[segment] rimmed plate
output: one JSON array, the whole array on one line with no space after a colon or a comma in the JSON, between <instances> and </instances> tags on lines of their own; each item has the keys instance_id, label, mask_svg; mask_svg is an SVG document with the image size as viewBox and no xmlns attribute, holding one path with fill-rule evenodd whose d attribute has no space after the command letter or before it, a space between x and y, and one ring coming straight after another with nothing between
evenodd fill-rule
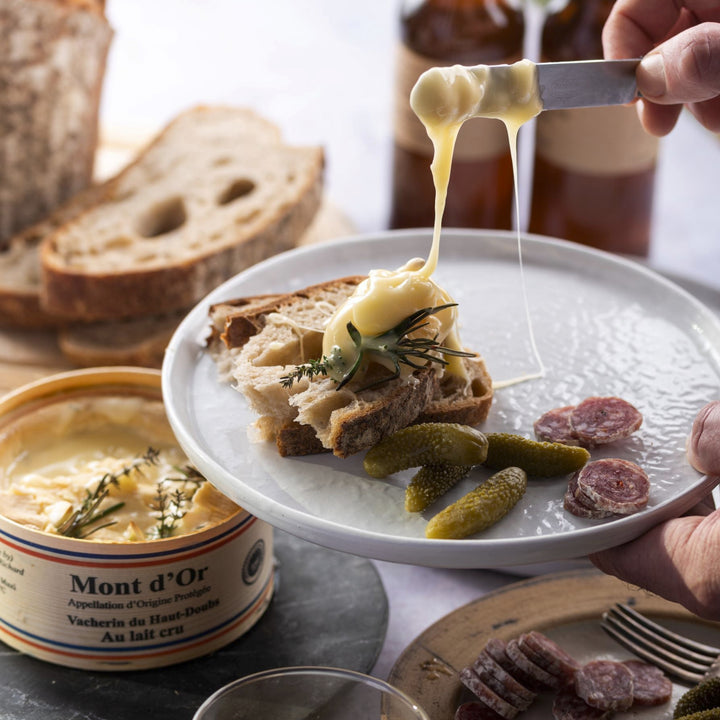
<instances>
[{"instance_id":1,"label":"rimmed plate","mask_svg":"<svg viewBox=\"0 0 720 720\"><path fill-rule=\"evenodd\" d=\"M491 636L507 640L531 630L539 630L557 642L581 663L596 659L626 660L634 657L605 634L600 625L601 614L617 602L628 603L649 617L686 636L711 645L720 646L720 624L702 621L680 606L643 591L631 589L626 583L592 570L547 575L508 585L462 607L440 619L420 635L404 650L391 670L388 681L413 697L434 720L452 720L457 706L472 697L457 678L458 671L473 662ZM674 705L689 686L674 684L672 699L667 704L653 708L634 709L614 716L617 720L630 717L651 720L671 719ZM540 694L531 707L522 714L523 720L545 720L552 717L552 694Z\"/></svg>"},{"instance_id":2,"label":"rimmed plate","mask_svg":"<svg viewBox=\"0 0 720 720\"><path fill-rule=\"evenodd\" d=\"M568 515L561 507L566 478L532 482L524 498L501 522L480 536L461 540L429 540L424 537L425 523L436 507L423 515L405 513L402 502L407 473L383 482L365 476L361 456L343 460L328 455L282 459L271 444L255 442L251 429L255 418L241 394L219 381L215 366L203 348L208 331L207 310L212 303L239 296L293 290L314 283L379 267L394 269L413 257L426 257L432 239L427 231L403 231L356 237L286 253L259 264L223 284L190 312L169 344L163 369L163 390L169 418L182 447L199 469L222 491L262 519L313 542L342 551L389 561L459 568L487 568L563 560L628 541L662 520L684 512L709 490L713 481L695 472L686 462L684 447L695 413L720 391L720 323L714 314L678 286L634 262L569 243L533 236L522 238L522 272L514 233L450 230L444 232L436 280L458 300L463 343L483 354L495 381L513 380L537 372L534 343L546 370L542 379L514 383L497 391L485 429L532 435L532 422L548 408L575 403L591 395L620 395L636 405L644 414L643 428L630 439L592 454L624 457L640 463L650 475L652 490L649 507L634 516L608 521L587 521ZM441 501L447 503L476 484L482 476L476 474Z\"/></svg>"}]
</instances>

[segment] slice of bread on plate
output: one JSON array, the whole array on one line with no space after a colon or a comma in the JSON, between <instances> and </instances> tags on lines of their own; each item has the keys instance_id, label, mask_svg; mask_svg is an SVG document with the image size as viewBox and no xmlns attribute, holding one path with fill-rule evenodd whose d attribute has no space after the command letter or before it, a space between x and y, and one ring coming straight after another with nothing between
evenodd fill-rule
<instances>
[{"instance_id":1,"label":"slice of bread on plate","mask_svg":"<svg viewBox=\"0 0 720 720\"><path fill-rule=\"evenodd\" d=\"M248 109L224 107L196 107L174 119L131 165L111 181L104 199L58 229L43 241L41 251L42 279L40 297L42 306L59 316L76 321L112 320L173 312L193 305L221 282L258 261L295 246L320 207L323 182L324 155L321 147L295 147L284 143L276 126Z\"/></svg>"},{"instance_id":2,"label":"slice of bread on plate","mask_svg":"<svg viewBox=\"0 0 720 720\"><path fill-rule=\"evenodd\" d=\"M247 399L252 410L259 416L256 426L262 439L275 441L281 455L306 455L330 450L339 457L346 457L376 444L384 437L414 422L424 421L478 424L486 418L492 401L492 382L482 358L476 355L462 359L468 378L453 377L434 363L413 371L409 376L395 378L367 389L367 384L388 371L371 366L361 383L353 382L338 389L338 383L325 376L303 377L288 385L281 380L296 366L321 357L324 328L329 318L351 295L363 278L354 276L321 283L286 295L250 297L212 306L210 312L212 328L207 347L215 359L221 379L233 384Z\"/></svg>"}]
</instances>

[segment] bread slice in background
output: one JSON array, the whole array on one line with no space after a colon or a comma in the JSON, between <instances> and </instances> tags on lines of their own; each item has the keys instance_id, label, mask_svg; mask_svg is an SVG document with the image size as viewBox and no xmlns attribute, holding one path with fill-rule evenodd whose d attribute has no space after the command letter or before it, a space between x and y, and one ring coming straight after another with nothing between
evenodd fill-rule
<instances>
[{"instance_id":1,"label":"bread slice in background","mask_svg":"<svg viewBox=\"0 0 720 720\"><path fill-rule=\"evenodd\" d=\"M158 368L162 366L165 350L172 336L186 313L185 309L164 315L147 317L109 323L78 324L70 327L60 329L58 333L58 345L63 355L77 366L84 367L125 365Z\"/></svg>"},{"instance_id":2,"label":"bread slice in background","mask_svg":"<svg viewBox=\"0 0 720 720\"><path fill-rule=\"evenodd\" d=\"M299 364L321 357L323 333L328 319L356 288L362 277L353 276L322 283L277 297L259 296L239 299L211 308L210 315L213 329L207 346L216 360L221 379L234 385L247 399L251 408L259 417L256 424L262 439L275 441L281 455L304 455L327 451L346 457L376 444L384 437L414 422L425 421L479 424L487 418L493 395L491 378L481 357L462 358L468 375L466 380L444 373L435 365L418 370L406 378L397 378L370 389L360 389L369 379L338 389L336 383L327 377L303 378L294 382L288 389L280 381Z\"/></svg>"},{"instance_id":3,"label":"bread slice in background","mask_svg":"<svg viewBox=\"0 0 720 720\"><path fill-rule=\"evenodd\" d=\"M321 147L292 147L282 142L278 128L248 109L221 107L198 107L187 111L172 121L129 167L111 181L105 198L45 238L41 250L42 279L40 295L41 305L54 314L75 321L113 320L172 312L193 305L224 280L262 259L295 246L315 215L322 197L324 157Z\"/></svg>"},{"instance_id":4,"label":"bread slice in background","mask_svg":"<svg viewBox=\"0 0 720 720\"><path fill-rule=\"evenodd\" d=\"M40 305L41 268L40 257L40 245L46 237L85 210L99 202L107 190L105 184L91 186L80 192L44 219L12 237L6 249L0 252L0 327L33 328L55 328L68 322Z\"/></svg>"},{"instance_id":5,"label":"bread slice in background","mask_svg":"<svg viewBox=\"0 0 720 720\"><path fill-rule=\"evenodd\" d=\"M97 148L99 107L107 57L113 34L99 0L0 0L0 157L0 248L4 248L15 234L44 218L60 204L91 184L95 152Z\"/></svg>"}]
</instances>

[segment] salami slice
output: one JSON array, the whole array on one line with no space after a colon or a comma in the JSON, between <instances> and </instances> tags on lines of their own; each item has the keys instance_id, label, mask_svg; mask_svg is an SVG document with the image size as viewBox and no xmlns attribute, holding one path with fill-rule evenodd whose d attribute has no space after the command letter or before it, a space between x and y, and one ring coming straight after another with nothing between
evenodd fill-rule
<instances>
[{"instance_id":1,"label":"salami slice","mask_svg":"<svg viewBox=\"0 0 720 720\"><path fill-rule=\"evenodd\" d=\"M568 487L564 496L563 503L565 510L578 517L589 519L603 519L612 516L614 513L599 508L592 503L588 498L578 491L577 482L577 477L579 473L575 473L568 482Z\"/></svg>"},{"instance_id":2,"label":"salami slice","mask_svg":"<svg viewBox=\"0 0 720 720\"><path fill-rule=\"evenodd\" d=\"M671 682L658 667L638 660L628 660L623 663L631 672L633 676L633 704L645 706L652 706L664 704L671 699L673 686Z\"/></svg>"},{"instance_id":3,"label":"salami slice","mask_svg":"<svg viewBox=\"0 0 720 720\"><path fill-rule=\"evenodd\" d=\"M506 646L506 653L516 667L528 676L532 677L536 682L548 689L559 689L564 683L558 678L552 675L528 658L528 656L521 650L517 639L511 639Z\"/></svg>"},{"instance_id":4,"label":"salami slice","mask_svg":"<svg viewBox=\"0 0 720 720\"><path fill-rule=\"evenodd\" d=\"M580 667L580 663L556 643L542 633L534 630L520 636L518 641L520 649L533 661L548 672L566 682L572 681L576 670Z\"/></svg>"},{"instance_id":5,"label":"salami slice","mask_svg":"<svg viewBox=\"0 0 720 720\"><path fill-rule=\"evenodd\" d=\"M647 474L637 464L618 458L605 458L587 463L577 474L577 484L576 499L579 492L588 498L594 506L601 510L624 515L635 513L647 505L649 498L650 484Z\"/></svg>"},{"instance_id":6,"label":"salami slice","mask_svg":"<svg viewBox=\"0 0 720 720\"><path fill-rule=\"evenodd\" d=\"M570 417L570 425L574 434L578 439L580 445L590 447L607 444L628 437L640 427L643 419L641 413L632 405L619 397L590 397L583 401L572 410Z\"/></svg>"},{"instance_id":7,"label":"salami slice","mask_svg":"<svg viewBox=\"0 0 720 720\"><path fill-rule=\"evenodd\" d=\"M596 660L588 663L581 667L575 674L575 691L579 697L592 707L607 711L620 711L628 709L633 704L633 672L623 663L607 660Z\"/></svg>"},{"instance_id":8,"label":"salami slice","mask_svg":"<svg viewBox=\"0 0 720 720\"><path fill-rule=\"evenodd\" d=\"M494 712L478 701L471 701L462 704L457 708L454 716L454 720L500 720L501 716Z\"/></svg>"},{"instance_id":9,"label":"salami slice","mask_svg":"<svg viewBox=\"0 0 720 720\"><path fill-rule=\"evenodd\" d=\"M541 692L547 690L549 687L526 673L513 662L506 653L506 642L498 638L491 638L486 644L484 651L512 676L518 680L523 686L534 692Z\"/></svg>"},{"instance_id":10,"label":"salami slice","mask_svg":"<svg viewBox=\"0 0 720 720\"><path fill-rule=\"evenodd\" d=\"M588 705L580 698L577 695L571 686L560 691L555 697L552 710L555 720L599 720L610 717L611 712L592 707Z\"/></svg>"},{"instance_id":11,"label":"salami slice","mask_svg":"<svg viewBox=\"0 0 720 720\"><path fill-rule=\"evenodd\" d=\"M574 432L570 420L571 413L576 406L567 406L551 410L543 414L534 424L534 431L537 439L541 441L554 442L561 443L567 445L578 446L580 443L578 438Z\"/></svg>"},{"instance_id":12,"label":"salami slice","mask_svg":"<svg viewBox=\"0 0 720 720\"><path fill-rule=\"evenodd\" d=\"M512 705L501 697L486 684L470 666L462 669L459 674L461 682L476 696L478 700L490 709L506 720L513 720L519 712L518 708Z\"/></svg>"},{"instance_id":13,"label":"salami slice","mask_svg":"<svg viewBox=\"0 0 720 720\"><path fill-rule=\"evenodd\" d=\"M473 664L473 668L480 678L501 697L522 711L528 708L537 695L527 688L503 668L491 657L484 649Z\"/></svg>"}]
</instances>

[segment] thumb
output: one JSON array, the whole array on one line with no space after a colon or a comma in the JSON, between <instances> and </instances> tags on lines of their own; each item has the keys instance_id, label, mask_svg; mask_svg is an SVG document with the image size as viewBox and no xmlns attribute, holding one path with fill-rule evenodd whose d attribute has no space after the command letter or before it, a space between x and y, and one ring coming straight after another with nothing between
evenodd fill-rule
<instances>
[{"instance_id":1,"label":"thumb","mask_svg":"<svg viewBox=\"0 0 720 720\"><path fill-rule=\"evenodd\" d=\"M683 31L661 44L642 59L637 71L638 89L643 96L656 103L665 104L679 104L701 102L720 95L720 23L706 22Z\"/></svg>"},{"instance_id":2,"label":"thumb","mask_svg":"<svg viewBox=\"0 0 720 720\"><path fill-rule=\"evenodd\" d=\"M689 462L697 471L710 475L720 475L720 401L714 401L702 408L695 419L687 446L687 454Z\"/></svg>"}]
</instances>

